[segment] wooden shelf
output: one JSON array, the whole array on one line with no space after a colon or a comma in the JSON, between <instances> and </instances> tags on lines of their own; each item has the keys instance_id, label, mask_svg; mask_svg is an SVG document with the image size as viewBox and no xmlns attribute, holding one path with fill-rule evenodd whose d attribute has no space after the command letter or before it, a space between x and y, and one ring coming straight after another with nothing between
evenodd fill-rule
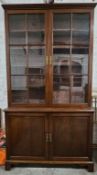
<instances>
[{"instance_id":1,"label":"wooden shelf","mask_svg":"<svg viewBox=\"0 0 97 175\"><path fill-rule=\"evenodd\" d=\"M25 47L27 46L31 49L35 49L35 48L38 49L39 49L40 46L40 48L44 47L45 49L45 44L41 43L37 44L31 44L27 43L29 44L9 44L10 47L19 47L17 48L14 49L18 49L20 47ZM31 46L34 47L34 48L31 48ZM22 49L23 48L21 48L21 49Z\"/></svg>"},{"instance_id":2,"label":"wooden shelf","mask_svg":"<svg viewBox=\"0 0 97 175\"><path fill-rule=\"evenodd\" d=\"M57 76L64 77L64 78L70 75L70 76L74 75L72 76L88 76L88 74L84 74L76 73L65 73L67 74L63 73L65 74L54 74L52 75Z\"/></svg>"},{"instance_id":3,"label":"wooden shelf","mask_svg":"<svg viewBox=\"0 0 97 175\"><path fill-rule=\"evenodd\" d=\"M52 32L83 32L85 34L87 32L89 32L89 30L81 29L72 28L68 29L57 28L52 30L54 31Z\"/></svg>"},{"instance_id":4,"label":"wooden shelf","mask_svg":"<svg viewBox=\"0 0 97 175\"><path fill-rule=\"evenodd\" d=\"M57 43L53 43L53 47L62 47L62 46L69 49L71 46L73 50L73 48L89 48L89 45L82 43L74 43L76 44L72 43L73 44L69 43L61 42L55 42Z\"/></svg>"},{"instance_id":5,"label":"wooden shelf","mask_svg":"<svg viewBox=\"0 0 97 175\"><path fill-rule=\"evenodd\" d=\"M32 33L35 32L37 33L38 32L45 32L45 29L36 29L28 30L30 29L27 30L23 29L25 30L21 29L21 30L16 29L18 30L15 29L13 30L8 31L11 33L25 33L29 32L27 33L32 32Z\"/></svg>"}]
</instances>

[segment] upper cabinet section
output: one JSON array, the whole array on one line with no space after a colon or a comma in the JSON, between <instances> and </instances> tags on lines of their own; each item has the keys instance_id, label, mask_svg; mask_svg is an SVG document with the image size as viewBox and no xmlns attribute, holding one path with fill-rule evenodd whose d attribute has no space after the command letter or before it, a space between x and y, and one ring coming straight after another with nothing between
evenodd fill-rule
<instances>
[{"instance_id":1,"label":"upper cabinet section","mask_svg":"<svg viewBox=\"0 0 97 175\"><path fill-rule=\"evenodd\" d=\"M9 106L19 106L23 105L28 106L60 106L91 106L91 94L92 72L92 59L93 37L93 13L94 5L84 4L86 5L64 5L58 4L48 5L42 4L40 5L28 5L24 6L20 5L14 5L8 6L4 5L6 17L6 35L7 55L8 89L8 96Z\"/></svg>"}]
</instances>

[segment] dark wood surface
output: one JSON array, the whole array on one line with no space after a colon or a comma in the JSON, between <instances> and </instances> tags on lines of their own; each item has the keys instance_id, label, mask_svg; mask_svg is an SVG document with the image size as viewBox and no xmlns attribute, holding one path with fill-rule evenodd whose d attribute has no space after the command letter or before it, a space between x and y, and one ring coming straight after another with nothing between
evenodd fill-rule
<instances>
[{"instance_id":1,"label":"dark wood surface","mask_svg":"<svg viewBox=\"0 0 97 175\"><path fill-rule=\"evenodd\" d=\"M45 160L47 156L47 144L45 141L45 134L47 131L47 121L45 115L45 113L38 113L30 115L29 114L29 113L25 115L25 113L18 113L18 115L14 113L15 114L10 114L7 119L7 125L8 137L9 147L8 151L11 156L16 157L20 156L23 160L23 157L32 157L32 159ZM14 131L13 134L10 132Z\"/></svg>"},{"instance_id":2,"label":"dark wood surface","mask_svg":"<svg viewBox=\"0 0 97 175\"><path fill-rule=\"evenodd\" d=\"M85 9L85 10L90 8L90 9L96 6L97 3L83 3L85 4L81 3L65 3L67 4L63 3L64 4L60 3L62 4L58 3L59 4L55 3L53 4L10 4L10 5L8 4L4 4L2 5L4 9L9 10L18 9L16 10L22 9L26 9L24 10L29 9L35 8L38 9L42 9L43 8L47 9L51 8L49 9L64 8L65 7L70 9L71 7L71 9L75 8L73 9L78 8L79 8L83 9L81 8Z\"/></svg>"},{"instance_id":3,"label":"dark wood surface","mask_svg":"<svg viewBox=\"0 0 97 175\"><path fill-rule=\"evenodd\" d=\"M73 117L69 116L65 116L65 114L59 114L59 115L56 113L51 116L51 129L53 134L52 137L52 153L53 159L61 160L62 159L65 157L69 157L67 158L74 157L88 157L88 153L89 151L87 150L88 146L89 138L88 134L89 124L89 116L75 116L75 113ZM84 138L83 136L84 134Z\"/></svg>"},{"instance_id":4,"label":"dark wood surface","mask_svg":"<svg viewBox=\"0 0 97 175\"><path fill-rule=\"evenodd\" d=\"M82 113L81 113L77 111L72 113L69 111L62 111L59 113L50 110L50 111L36 112L39 111L38 108L36 111L32 112L27 110L26 112L16 109L16 112L9 111L6 111L6 125L7 147L7 158L6 163L7 161L6 169L9 163L10 164L14 164L16 160L19 163L31 163L31 161L37 164L37 163L44 164L48 162L48 165L52 160L52 165L57 164L71 164L72 162L76 164L81 164L86 165L93 164L92 159L92 128L93 112L85 111L85 113L82 109Z\"/></svg>"}]
</instances>

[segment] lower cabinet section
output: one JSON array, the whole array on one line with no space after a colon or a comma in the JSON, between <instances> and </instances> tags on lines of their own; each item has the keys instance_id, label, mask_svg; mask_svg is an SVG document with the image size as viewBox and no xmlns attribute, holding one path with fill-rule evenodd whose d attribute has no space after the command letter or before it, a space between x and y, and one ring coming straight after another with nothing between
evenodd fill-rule
<instances>
[{"instance_id":1,"label":"lower cabinet section","mask_svg":"<svg viewBox=\"0 0 97 175\"><path fill-rule=\"evenodd\" d=\"M10 169L12 164L23 163L42 164L49 165L53 165L57 164L58 165L73 164L87 166L89 171L93 171L92 152L92 133L93 115L93 111L79 111L81 112L75 111L70 111L66 112L61 110L56 112L57 111L52 111L48 110L37 112L39 110L23 110L16 109L18 110L6 110L5 115L6 126L7 146L7 152L6 169Z\"/></svg>"}]
</instances>

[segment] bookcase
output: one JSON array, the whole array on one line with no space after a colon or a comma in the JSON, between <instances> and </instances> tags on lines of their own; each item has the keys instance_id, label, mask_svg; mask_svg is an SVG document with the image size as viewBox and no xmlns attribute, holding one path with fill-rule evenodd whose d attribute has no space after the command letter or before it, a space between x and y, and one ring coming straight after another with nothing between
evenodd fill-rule
<instances>
[{"instance_id":1,"label":"bookcase","mask_svg":"<svg viewBox=\"0 0 97 175\"><path fill-rule=\"evenodd\" d=\"M92 137L93 111L91 105L92 75L92 69L93 35L93 16L95 4L28 4L22 5L3 5L5 12L6 39L7 67L8 97L8 107L5 111L6 132L7 142L7 151L6 170L10 169L13 164L31 163L34 165L38 164L41 165L77 165L86 166L89 171L93 171L92 150Z\"/></svg>"}]
</instances>

